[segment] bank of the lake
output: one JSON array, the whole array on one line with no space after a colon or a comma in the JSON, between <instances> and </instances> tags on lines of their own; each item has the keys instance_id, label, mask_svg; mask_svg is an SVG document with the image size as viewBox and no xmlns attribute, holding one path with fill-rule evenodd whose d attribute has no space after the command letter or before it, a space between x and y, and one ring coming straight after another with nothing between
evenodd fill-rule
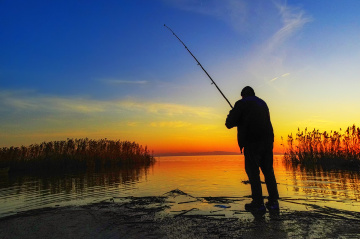
<instances>
[{"instance_id":1,"label":"bank of the lake","mask_svg":"<svg viewBox=\"0 0 360 239\"><path fill-rule=\"evenodd\" d=\"M51 238L55 239L72 238L358 238L360 234L360 218L359 213L316 206L316 204L306 203L307 210L292 210L288 208L288 204L295 203L303 203L290 200L281 200L282 207L279 212L269 212L264 215L254 215L243 210L243 205L249 198L222 197L204 198L196 197L177 190L173 190L162 196L113 198L104 202L78 207L49 208L40 210L31 211L14 216L7 217L0 220L0 234L2 238ZM220 205L225 207L216 207Z\"/></svg>"}]
</instances>

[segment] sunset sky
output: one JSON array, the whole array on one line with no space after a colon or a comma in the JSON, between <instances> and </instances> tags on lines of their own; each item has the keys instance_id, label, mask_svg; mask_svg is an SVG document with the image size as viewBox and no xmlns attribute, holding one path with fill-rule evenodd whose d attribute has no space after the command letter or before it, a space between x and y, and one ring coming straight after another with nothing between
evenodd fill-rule
<instances>
[{"instance_id":1,"label":"sunset sky","mask_svg":"<svg viewBox=\"0 0 360 239\"><path fill-rule=\"evenodd\" d=\"M0 7L0 147L17 146L69 138L114 139L134 141L142 145L147 145L155 154L168 152L239 151L236 140L236 129L228 130L224 125L230 107L191 56L176 38L163 25L171 27L202 64L233 105L239 98L242 87L249 85L253 87L257 96L265 100L268 104L275 133L275 151L281 152L281 138L300 129L338 130L354 124L359 125L360 110L360 0L329 1L297 0L280 1L246 0L111 0L107 1L79 0L46 1L32 0L2 0Z\"/></svg>"}]
</instances>

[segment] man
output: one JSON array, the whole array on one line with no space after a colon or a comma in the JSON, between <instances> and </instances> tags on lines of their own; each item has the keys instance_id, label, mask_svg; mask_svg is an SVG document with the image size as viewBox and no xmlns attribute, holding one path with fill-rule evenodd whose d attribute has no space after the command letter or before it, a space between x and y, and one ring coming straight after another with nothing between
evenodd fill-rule
<instances>
[{"instance_id":1,"label":"man","mask_svg":"<svg viewBox=\"0 0 360 239\"><path fill-rule=\"evenodd\" d=\"M236 102L234 107L228 114L225 125L229 129L237 126L238 135L237 136L241 153L244 148L245 164L245 170L248 176L251 186L252 198L252 202L244 205L247 211L258 212L265 212L266 210L262 193L259 167L264 175L269 197L266 206L269 210L279 210L279 206L278 202L279 196L273 168L273 147L274 137L273 128L271 123L269 110L267 104L261 99L255 96L254 90L247 85L241 92L242 99Z\"/></svg>"}]
</instances>

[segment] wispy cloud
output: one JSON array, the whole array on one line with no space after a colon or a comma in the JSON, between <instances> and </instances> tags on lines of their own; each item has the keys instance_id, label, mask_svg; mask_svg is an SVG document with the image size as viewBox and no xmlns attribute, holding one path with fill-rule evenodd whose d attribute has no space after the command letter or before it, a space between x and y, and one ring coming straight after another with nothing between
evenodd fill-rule
<instances>
[{"instance_id":1,"label":"wispy cloud","mask_svg":"<svg viewBox=\"0 0 360 239\"><path fill-rule=\"evenodd\" d=\"M34 112L52 113L56 112L61 113L68 112L87 113L96 112L100 112L104 111L104 105L106 102L77 98L65 98L46 96L20 95L15 92L9 93L0 92L0 96L1 102L0 104L2 108L15 111L22 110L28 112Z\"/></svg>"},{"instance_id":2,"label":"wispy cloud","mask_svg":"<svg viewBox=\"0 0 360 239\"><path fill-rule=\"evenodd\" d=\"M161 122L152 122L149 124L153 127L159 127L174 128L178 128L187 127L191 125L190 123L182 121L163 121Z\"/></svg>"},{"instance_id":3,"label":"wispy cloud","mask_svg":"<svg viewBox=\"0 0 360 239\"><path fill-rule=\"evenodd\" d=\"M270 80L270 82L272 82L279 79L279 78L283 78L288 76L291 74L289 73L284 73L286 74L282 74L280 77L276 77Z\"/></svg>"},{"instance_id":4,"label":"wispy cloud","mask_svg":"<svg viewBox=\"0 0 360 239\"><path fill-rule=\"evenodd\" d=\"M301 32L306 24L313 20L302 8L300 8L285 4L279 1L280 2L273 2L274 9L270 12L276 16L272 21L276 22L272 24L272 34L268 34L260 44L255 45L253 50L247 59L246 72L252 80L253 84L257 87L262 87L267 86L270 82L272 88L280 93L287 91L288 84L283 81L279 85L272 84L290 75L290 72L298 72L297 66L293 67L289 53L293 46L299 38L295 38L295 36L301 36Z\"/></svg>"},{"instance_id":5,"label":"wispy cloud","mask_svg":"<svg viewBox=\"0 0 360 239\"><path fill-rule=\"evenodd\" d=\"M233 0L205 0L207 1L199 0L163 0L164 2L180 9L214 17L219 19L227 23L237 30L241 31L247 29L247 30L251 29L252 34L263 26L266 26L268 21L274 21L272 19L275 15L274 11L277 9L280 15L283 26L281 28L273 37L271 45L277 45L284 39L295 32L299 28L311 20L301 9L289 6L286 2L275 1L251 0L253 1Z\"/></svg>"},{"instance_id":6,"label":"wispy cloud","mask_svg":"<svg viewBox=\"0 0 360 239\"><path fill-rule=\"evenodd\" d=\"M277 31L275 33L271 38L268 43L267 47L269 51L273 50L280 45L291 36L300 29L308 22L312 21L312 18L305 14L305 13L302 9L289 6L287 4L283 4L277 3L276 6L278 10L281 17L282 27Z\"/></svg>"},{"instance_id":7,"label":"wispy cloud","mask_svg":"<svg viewBox=\"0 0 360 239\"><path fill-rule=\"evenodd\" d=\"M134 127L138 125L138 122L127 122L127 126Z\"/></svg>"},{"instance_id":8,"label":"wispy cloud","mask_svg":"<svg viewBox=\"0 0 360 239\"><path fill-rule=\"evenodd\" d=\"M116 113L126 112L134 114L144 115L144 113L155 115L200 117L205 118L214 118L218 117L213 108L205 107L200 107L178 104L157 102L134 100L125 99L123 100L98 100L83 98L65 98L48 96L30 95L24 95L13 92L0 92L0 112L5 110L10 113L23 111L28 113L53 115L66 113L69 114L73 113L86 115L99 113L103 114L107 112Z\"/></svg>"},{"instance_id":9,"label":"wispy cloud","mask_svg":"<svg viewBox=\"0 0 360 239\"><path fill-rule=\"evenodd\" d=\"M162 114L170 116L179 115L184 115L200 117L209 118L217 117L213 109L208 107L199 107L186 105L166 103L144 102L129 100L122 101L114 102L119 108L125 108L129 110L145 111L149 113L156 114Z\"/></svg>"},{"instance_id":10,"label":"wispy cloud","mask_svg":"<svg viewBox=\"0 0 360 239\"><path fill-rule=\"evenodd\" d=\"M149 82L145 80L137 81L124 80L112 79L105 79L101 81L108 83L109 84L115 85L130 84L141 85L146 84Z\"/></svg>"},{"instance_id":11,"label":"wispy cloud","mask_svg":"<svg viewBox=\"0 0 360 239\"><path fill-rule=\"evenodd\" d=\"M276 77L272 79L269 81L272 82L278 79L280 77Z\"/></svg>"},{"instance_id":12,"label":"wispy cloud","mask_svg":"<svg viewBox=\"0 0 360 239\"><path fill-rule=\"evenodd\" d=\"M194 12L215 17L224 21L231 24L234 28L241 28L246 20L248 13L248 9L246 1L236 0L205 0L207 1L199 0L162 0L166 3L174 6L182 10Z\"/></svg>"},{"instance_id":13,"label":"wispy cloud","mask_svg":"<svg viewBox=\"0 0 360 239\"><path fill-rule=\"evenodd\" d=\"M281 28L277 30L270 40L268 46L269 49L273 49L294 34L297 30L301 29L304 25L313 20L300 8L294 7L289 5L285 2L278 2L274 1L273 3L265 1L218 0L209 0L205 1L199 0L166 0L166 2L184 10L212 16L220 19L232 25L236 29L252 28L252 32L259 28L259 25L266 25L266 23L272 15L277 10L280 17ZM274 10L269 10L270 7Z\"/></svg>"}]
</instances>

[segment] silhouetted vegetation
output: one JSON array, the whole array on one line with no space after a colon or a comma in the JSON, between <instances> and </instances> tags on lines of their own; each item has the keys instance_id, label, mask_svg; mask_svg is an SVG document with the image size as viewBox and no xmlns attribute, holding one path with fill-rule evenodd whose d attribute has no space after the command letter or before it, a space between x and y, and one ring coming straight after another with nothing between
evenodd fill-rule
<instances>
[{"instance_id":1,"label":"silhouetted vegetation","mask_svg":"<svg viewBox=\"0 0 360 239\"><path fill-rule=\"evenodd\" d=\"M288 135L287 143L287 147L285 151L285 158L286 162L291 163L295 165L299 164L306 165L320 165L331 168L342 167L348 167L356 169L359 169L360 165L360 129L354 125L347 128L344 133L335 131L327 132L320 132L319 130L307 131L307 127L304 132L299 129L294 140L293 134Z\"/></svg>"},{"instance_id":2,"label":"silhouetted vegetation","mask_svg":"<svg viewBox=\"0 0 360 239\"><path fill-rule=\"evenodd\" d=\"M54 171L58 172L84 170L96 170L119 166L139 164L144 166L152 164L155 160L148 150L146 146L144 147L134 142L104 139L98 140L93 140L87 138L83 139L68 139L65 141L58 141L44 142L40 144L33 144L27 147L23 146L19 147L1 148L0 153L0 167L10 167L10 171L34 172Z\"/></svg>"}]
</instances>

